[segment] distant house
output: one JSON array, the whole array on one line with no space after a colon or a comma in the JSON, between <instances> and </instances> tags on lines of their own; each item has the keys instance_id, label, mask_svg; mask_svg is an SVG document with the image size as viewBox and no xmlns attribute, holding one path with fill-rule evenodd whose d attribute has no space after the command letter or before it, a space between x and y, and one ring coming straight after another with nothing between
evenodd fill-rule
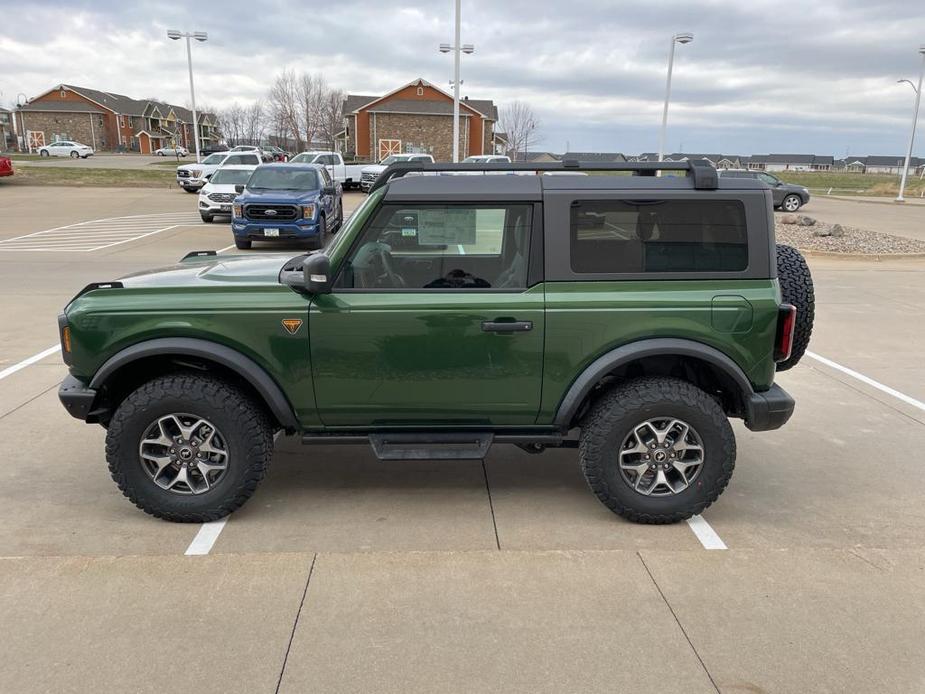
<instances>
[{"instance_id":1,"label":"distant house","mask_svg":"<svg viewBox=\"0 0 925 694\"><path fill-rule=\"evenodd\" d=\"M15 137L13 129L12 117L12 113L7 109L0 107L0 151L10 150L15 148Z\"/></svg>"},{"instance_id":2,"label":"distant house","mask_svg":"<svg viewBox=\"0 0 925 694\"><path fill-rule=\"evenodd\" d=\"M779 171L827 171L832 169L834 164L834 157L825 155L797 154L770 154L766 155L754 155L750 157L747 168L754 170Z\"/></svg>"},{"instance_id":3,"label":"distant house","mask_svg":"<svg viewBox=\"0 0 925 694\"><path fill-rule=\"evenodd\" d=\"M517 162L540 163L548 163L561 161L562 155L549 152L537 151L539 152L517 152L513 153L512 160Z\"/></svg>"},{"instance_id":4,"label":"distant house","mask_svg":"<svg viewBox=\"0 0 925 694\"><path fill-rule=\"evenodd\" d=\"M136 99L124 95L71 85L61 84L31 99L15 110L20 132L28 135L27 147L32 151L55 140L64 139L80 141L99 151L131 151L150 153L164 146L176 144L195 150L192 113L186 108L146 99ZM200 146L204 147L219 139L214 114L199 113Z\"/></svg>"},{"instance_id":5,"label":"distant house","mask_svg":"<svg viewBox=\"0 0 925 694\"><path fill-rule=\"evenodd\" d=\"M905 162L905 156L866 156L868 157L859 158L858 162L863 162L863 172L873 174L888 174L901 175ZM910 170L914 170L922 161L917 158L910 158Z\"/></svg>"},{"instance_id":6,"label":"distant house","mask_svg":"<svg viewBox=\"0 0 925 694\"><path fill-rule=\"evenodd\" d=\"M453 96L423 79L417 79L381 96L363 95L347 95L343 103L344 128L337 136L338 145L341 150L358 158L379 161L394 153L424 152L432 154L437 161L450 161L453 157ZM496 147L494 128L498 118L497 108L492 101L466 98L460 100L460 157L495 153Z\"/></svg>"},{"instance_id":7,"label":"distant house","mask_svg":"<svg viewBox=\"0 0 925 694\"><path fill-rule=\"evenodd\" d=\"M742 168L741 159L738 155L708 154L686 153L674 153L665 156L665 161L680 161L696 159L704 159L708 161L715 167L719 169L733 169Z\"/></svg>"},{"instance_id":8,"label":"distant house","mask_svg":"<svg viewBox=\"0 0 925 694\"><path fill-rule=\"evenodd\" d=\"M601 163L622 163L627 161L627 158L621 153L591 152L567 152L560 156L561 160L575 160L583 162Z\"/></svg>"}]
</instances>

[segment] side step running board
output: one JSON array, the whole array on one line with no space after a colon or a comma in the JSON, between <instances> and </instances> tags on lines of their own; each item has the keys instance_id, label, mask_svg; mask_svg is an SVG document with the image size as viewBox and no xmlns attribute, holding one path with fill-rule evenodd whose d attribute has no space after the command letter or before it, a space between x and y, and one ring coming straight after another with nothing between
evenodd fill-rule
<instances>
[{"instance_id":1,"label":"side step running board","mask_svg":"<svg viewBox=\"0 0 925 694\"><path fill-rule=\"evenodd\" d=\"M421 432L384 432L364 434L346 434L328 433L304 434L301 442L305 445L344 445L369 443L378 459L383 460L478 460L485 457L493 443L513 444L533 453L540 452L547 447L577 447L577 441L566 440L561 433L545 431L541 432L510 432L498 433L482 431L454 432L427 431Z\"/></svg>"},{"instance_id":2,"label":"side step running board","mask_svg":"<svg viewBox=\"0 0 925 694\"><path fill-rule=\"evenodd\" d=\"M383 434L369 434L369 441L376 456L381 460L476 460L484 458L491 446L494 437L493 433L483 432L464 433L421 434L405 433Z\"/></svg>"}]
</instances>

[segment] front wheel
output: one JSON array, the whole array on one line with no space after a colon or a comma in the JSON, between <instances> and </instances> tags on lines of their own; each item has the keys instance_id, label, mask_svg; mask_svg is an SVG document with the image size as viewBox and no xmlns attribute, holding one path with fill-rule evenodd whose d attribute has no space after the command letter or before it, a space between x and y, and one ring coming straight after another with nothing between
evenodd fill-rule
<instances>
[{"instance_id":1,"label":"front wheel","mask_svg":"<svg viewBox=\"0 0 925 694\"><path fill-rule=\"evenodd\" d=\"M784 210L791 213L799 210L802 205L802 199L798 195L790 194L783 199L781 206Z\"/></svg>"},{"instance_id":2,"label":"front wheel","mask_svg":"<svg viewBox=\"0 0 925 694\"><path fill-rule=\"evenodd\" d=\"M238 249L245 250L251 249L252 245L252 241L247 239L240 239L236 237L234 240L235 247Z\"/></svg>"},{"instance_id":3,"label":"front wheel","mask_svg":"<svg viewBox=\"0 0 925 694\"><path fill-rule=\"evenodd\" d=\"M713 397L686 381L665 377L646 377L621 384L599 399L582 422L579 457L587 482L600 501L617 514L637 523L661 524L678 522L700 513L717 499L728 483L734 468L736 452L735 438L725 413Z\"/></svg>"},{"instance_id":4,"label":"front wheel","mask_svg":"<svg viewBox=\"0 0 925 694\"><path fill-rule=\"evenodd\" d=\"M204 223L212 223L214 219L213 215L209 214L205 214L201 213L201 218Z\"/></svg>"},{"instance_id":5,"label":"front wheel","mask_svg":"<svg viewBox=\"0 0 925 694\"><path fill-rule=\"evenodd\" d=\"M262 408L236 387L222 380L198 374L171 374L149 381L131 394L119 405L107 431L106 454L112 476L123 494L142 510L157 517L176 522L207 522L226 516L248 500L265 474L270 461L273 445L273 426Z\"/></svg>"},{"instance_id":6,"label":"front wheel","mask_svg":"<svg viewBox=\"0 0 925 694\"><path fill-rule=\"evenodd\" d=\"M193 194L198 194L198 189L184 187L185 192Z\"/></svg>"},{"instance_id":7,"label":"front wheel","mask_svg":"<svg viewBox=\"0 0 925 694\"><path fill-rule=\"evenodd\" d=\"M46 150L40 150L39 154L40 156L41 157L46 158L50 156L50 153Z\"/></svg>"}]
</instances>

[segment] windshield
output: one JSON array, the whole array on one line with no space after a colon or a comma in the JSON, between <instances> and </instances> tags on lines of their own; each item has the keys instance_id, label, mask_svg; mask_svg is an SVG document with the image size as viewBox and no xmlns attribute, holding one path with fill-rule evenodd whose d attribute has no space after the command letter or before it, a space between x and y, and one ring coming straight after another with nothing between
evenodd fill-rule
<instances>
[{"instance_id":1,"label":"windshield","mask_svg":"<svg viewBox=\"0 0 925 694\"><path fill-rule=\"evenodd\" d=\"M313 162L317 155L310 153L302 153L297 155L290 160L290 163L313 163Z\"/></svg>"},{"instance_id":2,"label":"windshield","mask_svg":"<svg viewBox=\"0 0 925 694\"><path fill-rule=\"evenodd\" d=\"M385 194L385 188L381 188L367 197L355 210L350 216L348 220L343 223L343 227L339 229L337 234L323 252L335 261L341 254L342 249L349 247L352 231L356 225L362 226Z\"/></svg>"},{"instance_id":3,"label":"windshield","mask_svg":"<svg viewBox=\"0 0 925 694\"><path fill-rule=\"evenodd\" d=\"M224 169L220 169L214 174L210 180L210 184L230 184L234 185L241 184L246 184L252 175L252 171L248 170Z\"/></svg>"},{"instance_id":4,"label":"windshield","mask_svg":"<svg viewBox=\"0 0 925 694\"><path fill-rule=\"evenodd\" d=\"M247 185L249 190L315 190L320 188L317 173L313 170L292 170L288 168L259 168L254 171Z\"/></svg>"},{"instance_id":5,"label":"windshield","mask_svg":"<svg viewBox=\"0 0 925 694\"><path fill-rule=\"evenodd\" d=\"M225 157L225 154L218 153L207 156L203 161L202 164L221 164Z\"/></svg>"}]
</instances>

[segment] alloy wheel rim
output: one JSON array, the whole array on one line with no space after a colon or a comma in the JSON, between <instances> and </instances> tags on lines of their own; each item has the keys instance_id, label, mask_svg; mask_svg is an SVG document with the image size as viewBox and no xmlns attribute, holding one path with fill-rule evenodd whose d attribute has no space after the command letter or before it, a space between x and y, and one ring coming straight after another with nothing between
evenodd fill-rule
<instances>
[{"instance_id":1,"label":"alloy wheel rim","mask_svg":"<svg viewBox=\"0 0 925 694\"><path fill-rule=\"evenodd\" d=\"M785 206L788 211L795 211L798 207L796 200L792 197L788 197L785 202Z\"/></svg>"},{"instance_id":2,"label":"alloy wheel rim","mask_svg":"<svg viewBox=\"0 0 925 694\"><path fill-rule=\"evenodd\" d=\"M185 413L172 413L158 418L146 428L139 446L139 458L142 468L156 485L166 491L182 495L198 495L209 491L217 485L227 472L229 456L225 437L211 422L198 416Z\"/></svg>"},{"instance_id":3,"label":"alloy wheel rim","mask_svg":"<svg viewBox=\"0 0 925 694\"><path fill-rule=\"evenodd\" d=\"M701 437L696 430L683 420L669 417L656 417L644 421L634 426L624 439L619 452L619 466L621 477L630 488L643 496L656 497L671 496L683 492L698 478L703 467L705 451Z\"/></svg>"}]
</instances>

